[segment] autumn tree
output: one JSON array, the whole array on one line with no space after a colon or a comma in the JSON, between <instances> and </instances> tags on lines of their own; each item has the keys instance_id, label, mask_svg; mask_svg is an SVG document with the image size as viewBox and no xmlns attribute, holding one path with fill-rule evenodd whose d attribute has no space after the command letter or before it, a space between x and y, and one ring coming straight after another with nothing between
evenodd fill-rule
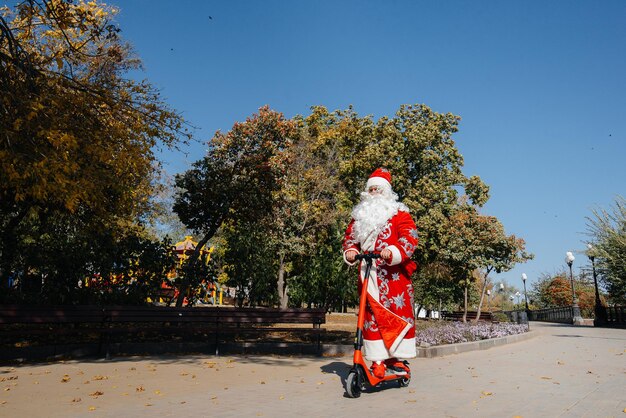
<instances>
[{"instance_id":1,"label":"autumn tree","mask_svg":"<svg viewBox=\"0 0 626 418\"><path fill-rule=\"evenodd\" d=\"M151 198L156 186L151 179L157 159L152 149L160 146L173 147L183 138L189 138L182 118L165 104L156 89L148 82L128 78L129 71L139 69L140 62L120 36L120 31L112 20L116 12L114 8L95 2L52 0L26 0L11 8L5 6L0 9L0 176L0 275L4 280L8 275L37 273L50 283L58 279L60 288L76 289L76 278L91 274L99 267L97 261L105 253L116 254L116 243L144 233L141 225L151 213ZM67 263L48 264L56 256L67 259Z\"/></svg>"},{"instance_id":2,"label":"autumn tree","mask_svg":"<svg viewBox=\"0 0 626 418\"><path fill-rule=\"evenodd\" d=\"M553 274L543 273L538 280L531 285L530 297L532 298L533 304L541 308L560 307L571 306L573 302L572 297L572 285L568 273L563 271ZM582 313L586 317L591 317L594 311L595 301L595 290L590 278L583 275L574 278L574 288L576 297ZM600 299L605 299L602 295Z\"/></svg>"},{"instance_id":3,"label":"autumn tree","mask_svg":"<svg viewBox=\"0 0 626 418\"><path fill-rule=\"evenodd\" d=\"M236 123L228 133L217 132L210 142L207 154L204 158L194 163L191 169L180 175L176 175L175 181L178 191L175 199L174 210L185 225L201 235L197 247L197 251L187 260L188 272L183 278L181 295L176 304L181 305L184 293L193 277L199 251L215 234L225 221L233 221L235 225L244 225L249 228L255 228L255 223L261 221L273 211L275 192L280 189L287 163L284 150L290 143L295 131L294 123L266 106L242 123Z\"/></svg>"},{"instance_id":4,"label":"autumn tree","mask_svg":"<svg viewBox=\"0 0 626 418\"><path fill-rule=\"evenodd\" d=\"M464 290L464 314L463 319L465 323L468 307L468 293L473 282L477 282L475 275L481 274L479 298L476 321L479 319L487 288L490 283L489 274L493 272L499 273L510 270L517 263L524 262L534 257L530 254L526 253L524 241L512 235L507 236L502 225L495 217L482 215L477 212L475 207L466 204L460 206L448 219L443 226L447 233L443 235L442 248L440 255L452 269L453 275L457 275L456 280L463 284Z\"/></svg>"},{"instance_id":5,"label":"autumn tree","mask_svg":"<svg viewBox=\"0 0 626 418\"><path fill-rule=\"evenodd\" d=\"M341 275L337 270L334 262L323 259L329 256L328 248L336 247L338 230L347 216L347 209L340 203L345 190L338 174L341 162L340 158L339 145L333 138L332 129L319 126L320 120L314 114L306 118L296 118L298 133L292 144L285 150L285 156L289 163L279 190L275 191L275 203L271 217L267 218L267 234L272 237L278 260L277 287L281 307L286 308L288 304L290 282L300 281L299 286L301 290L307 288L320 290L316 293L327 295L332 287L328 282L333 276L338 279ZM327 296L320 299L312 298L317 302L332 303ZM288 266L290 271L300 273L287 280ZM322 270L328 270L338 274L329 275Z\"/></svg>"}]
</instances>

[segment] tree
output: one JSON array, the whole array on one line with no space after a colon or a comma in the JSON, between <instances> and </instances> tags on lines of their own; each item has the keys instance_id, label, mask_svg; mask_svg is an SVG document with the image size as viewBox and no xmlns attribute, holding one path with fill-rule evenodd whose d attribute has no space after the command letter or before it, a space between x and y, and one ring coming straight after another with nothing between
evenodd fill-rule
<instances>
[{"instance_id":1,"label":"tree","mask_svg":"<svg viewBox=\"0 0 626 418\"><path fill-rule=\"evenodd\" d=\"M112 22L116 9L94 2L51 0L28 0L17 4L13 9L5 6L0 11L0 88L3 93L0 102L0 278L5 279L12 274L36 275L50 282L58 280L70 289L76 289L77 282L69 283L74 276L83 277L91 272L97 259L131 236L145 234L141 225L152 211L151 197L155 189L152 176L157 161L153 151L156 146L175 147L180 140L190 138L182 118L163 102L157 90L146 81L138 82L124 77L129 71L140 68L140 62L120 37L119 30Z\"/></svg>"},{"instance_id":2,"label":"tree","mask_svg":"<svg viewBox=\"0 0 626 418\"><path fill-rule=\"evenodd\" d=\"M443 236L442 243L441 257L452 267L453 272L464 286L464 319L465 323L468 306L468 293L471 282L475 280L477 272L482 276L477 313L475 321L479 320L481 309L489 282L489 274L494 271L498 273L510 270L517 263L524 262L534 256L525 252L525 245L523 240L519 239L513 235L507 236L502 225L495 217L480 215L472 205L461 205L448 220L444 227L448 232Z\"/></svg>"},{"instance_id":3,"label":"tree","mask_svg":"<svg viewBox=\"0 0 626 418\"><path fill-rule=\"evenodd\" d=\"M324 296L314 301L329 304L329 289L333 287L328 281L331 277L323 277L318 271L326 270L338 273L335 262L323 259L328 256L328 247L337 248L339 224L347 217L347 210L340 205L341 198L345 191L338 175L340 163L338 146L329 133L329 129L321 128L318 124L318 119L315 114L305 119L296 118L299 127L297 137L284 152L289 164L282 181L280 189L275 192L274 199L276 203L266 225L268 235L272 237L277 254L279 264L277 282L278 294L281 308L287 308L289 298L288 283L292 283L296 280L306 280L306 283L300 283L300 288L309 288L319 290ZM303 272L288 281L286 267L291 264L292 270ZM327 245L330 239L335 245ZM293 263L302 264L294 267ZM322 280L323 284L318 282L318 278Z\"/></svg>"},{"instance_id":4,"label":"tree","mask_svg":"<svg viewBox=\"0 0 626 418\"><path fill-rule=\"evenodd\" d=\"M610 299L614 304L626 304L626 201L625 197L617 196L614 207L608 210L598 209L593 211L593 216L587 218L588 235L592 238L598 269L600 276L608 291Z\"/></svg>"},{"instance_id":5,"label":"tree","mask_svg":"<svg viewBox=\"0 0 626 418\"><path fill-rule=\"evenodd\" d=\"M232 129L226 134L217 132L209 144L207 155L201 160L194 163L192 168L181 175L176 175L175 182L178 189L173 209L185 225L201 235L196 251L187 261L192 272L199 255L199 251L215 234L224 222L232 221L236 224L249 226L264 219L273 209L275 192L280 188L287 164L284 151L289 145L295 132L294 122L285 119L283 115L270 109L266 106L242 123L235 123ZM177 305L182 305L183 294L189 284L188 279L183 279L181 286L181 293Z\"/></svg>"},{"instance_id":6,"label":"tree","mask_svg":"<svg viewBox=\"0 0 626 418\"><path fill-rule=\"evenodd\" d=\"M563 307L572 305L572 285L567 273L564 270L555 274L542 274L536 282L532 284L530 294L534 304L540 308ZM581 312L586 317L592 316L594 311L595 299L595 289L587 276L574 277L574 284L575 292Z\"/></svg>"}]
</instances>

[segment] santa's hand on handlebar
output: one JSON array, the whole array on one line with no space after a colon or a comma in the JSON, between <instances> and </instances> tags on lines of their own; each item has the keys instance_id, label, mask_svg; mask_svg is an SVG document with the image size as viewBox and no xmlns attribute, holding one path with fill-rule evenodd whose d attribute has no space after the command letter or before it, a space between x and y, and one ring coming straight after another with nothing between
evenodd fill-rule
<instances>
[{"instance_id":1,"label":"santa's hand on handlebar","mask_svg":"<svg viewBox=\"0 0 626 418\"><path fill-rule=\"evenodd\" d=\"M351 249L347 251L346 250L345 256L346 260L351 263L357 259L358 251L354 250L355 249ZM392 256L392 252L389 249L385 248L380 253L380 257L385 260L391 260Z\"/></svg>"},{"instance_id":2,"label":"santa's hand on handlebar","mask_svg":"<svg viewBox=\"0 0 626 418\"><path fill-rule=\"evenodd\" d=\"M382 250L380 254L383 259L387 261L391 260L392 256L392 251L387 248L386 248Z\"/></svg>"},{"instance_id":3,"label":"santa's hand on handlebar","mask_svg":"<svg viewBox=\"0 0 626 418\"><path fill-rule=\"evenodd\" d=\"M351 263L355 261L356 255L358 255L358 251L351 249L346 251L345 256L346 260Z\"/></svg>"}]
</instances>

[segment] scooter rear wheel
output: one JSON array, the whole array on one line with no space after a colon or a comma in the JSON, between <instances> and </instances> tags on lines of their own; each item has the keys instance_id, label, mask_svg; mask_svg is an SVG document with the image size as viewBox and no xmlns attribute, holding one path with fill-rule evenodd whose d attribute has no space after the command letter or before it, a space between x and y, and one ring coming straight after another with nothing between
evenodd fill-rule
<instances>
[{"instance_id":1,"label":"scooter rear wheel","mask_svg":"<svg viewBox=\"0 0 626 418\"><path fill-rule=\"evenodd\" d=\"M349 398L358 398L361 393L361 386L359 380L359 376L356 371L352 370L348 375L346 381L346 392Z\"/></svg>"}]
</instances>

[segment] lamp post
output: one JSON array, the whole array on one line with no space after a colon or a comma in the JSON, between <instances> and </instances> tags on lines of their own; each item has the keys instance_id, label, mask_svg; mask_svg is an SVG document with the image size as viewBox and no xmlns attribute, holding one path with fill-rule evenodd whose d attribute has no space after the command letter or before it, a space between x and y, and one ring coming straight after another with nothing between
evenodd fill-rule
<instances>
[{"instance_id":1,"label":"lamp post","mask_svg":"<svg viewBox=\"0 0 626 418\"><path fill-rule=\"evenodd\" d=\"M580 309L578 305L578 301L576 297L573 279L572 265L575 260L575 258L572 253L568 251L566 254L565 261L569 267L570 273L570 278L572 293L572 300L573 322L574 325L583 325L584 322L581 315Z\"/></svg>"},{"instance_id":2,"label":"lamp post","mask_svg":"<svg viewBox=\"0 0 626 418\"><path fill-rule=\"evenodd\" d=\"M486 294L487 292L487 299L488 307L488 311L491 312L490 303L491 293L490 289L487 289Z\"/></svg>"},{"instance_id":3,"label":"lamp post","mask_svg":"<svg viewBox=\"0 0 626 418\"><path fill-rule=\"evenodd\" d=\"M601 326L605 324L607 319L607 315L605 307L601 303L598 286L595 265L595 253L594 248L591 244L587 244L588 249L587 256L591 260L595 291L594 322L594 326Z\"/></svg>"},{"instance_id":4,"label":"lamp post","mask_svg":"<svg viewBox=\"0 0 626 418\"><path fill-rule=\"evenodd\" d=\"M499 285L499 292L501 293L502 301L502 312L504 312L504 285L505 284L501 283Z\"/></svg>"},{"instance_id":5,"label":"lamp post","mask_svg":"<svg viewBox=\"0 0 626 418\"><path fill-rule=\"evenodd\" d=\"M525 309L528 315L529 311L529 307L527 297L526 285L527 275L524 273L523 272L521 276L523 283L524 291L525 305Z\"/></svg>"}]
</instances>

